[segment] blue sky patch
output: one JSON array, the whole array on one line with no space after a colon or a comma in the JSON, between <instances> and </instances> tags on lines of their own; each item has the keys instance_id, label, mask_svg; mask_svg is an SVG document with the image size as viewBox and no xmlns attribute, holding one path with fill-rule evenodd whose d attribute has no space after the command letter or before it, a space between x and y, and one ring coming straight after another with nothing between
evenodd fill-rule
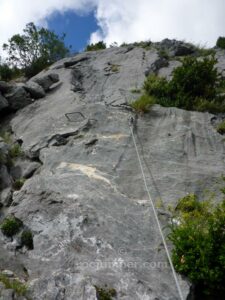
<instances>
[{"instance_id":1,"label":"blue sky patch","mask_svg":"<svg viewBox=\"0 0 225 300\"><path fill-rule=\"evenodd\" d=\"M83 15L79 15L72 11L68 11L64 13L54 13L46 20L48 24L48 29L52 30L60 36L64 33L66 33L65 42L66 46L72 45L72 52L77 52L81 51L85 48L89 41L91 33L92 33L99 29L94 13L94 12L87 14Z\"/></svg>"}]
</instances>

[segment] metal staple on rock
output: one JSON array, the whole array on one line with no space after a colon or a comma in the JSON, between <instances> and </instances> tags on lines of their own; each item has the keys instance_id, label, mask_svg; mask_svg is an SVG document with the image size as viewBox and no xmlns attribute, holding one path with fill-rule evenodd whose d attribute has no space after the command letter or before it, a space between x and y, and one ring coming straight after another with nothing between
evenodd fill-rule
<instances>
[{"instance_id":1,"label":"metal staple on rock","mask_svg":"<svg viewBox=\"0 0 225 300\"><path fill-rule=\"evenodd\" d=\"M132 137L136 152L138 160L142 174L143 179L146 191L148 195L152 208L157 225L161 236L166 253L171 268L178 292L181 300L185 300L184 299L181 289L175 270L168 248L163 232L161 227L157 213L151 196L150 192L147 185L147 181L145 176L144 171L139 153L135 139L133 130L134 122L134 118L131 116L129 119L129 125Z\"/></svg>"}]
</instances>

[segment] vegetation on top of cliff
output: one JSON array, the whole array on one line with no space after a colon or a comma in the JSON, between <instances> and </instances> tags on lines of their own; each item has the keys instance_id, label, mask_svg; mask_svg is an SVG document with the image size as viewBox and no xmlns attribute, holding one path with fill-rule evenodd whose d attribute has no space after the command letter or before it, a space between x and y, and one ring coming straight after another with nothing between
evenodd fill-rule
<instances>
[{"instance_id":1,"label":"vegetation on top of cliff","mask_svg":"<svg viewBox=\"0 0 225 300\"><path fill-rule=\"evenodd\" d=\"M208 296L220 298L225 292L224 281L225 283L225 199L220 203L216 205L213 205L212 200L209 200L200 202L196 195L190 194L179 200L172 219L171 231L168 237L173 244L172 258L176 271L188 277L195 286L197 295L198 293L201 300L202 298Z\"/></svg>"},{"instance_id":2,"label":"vegetation on top of cliff","mask_svg":"<svg viewBox=\"0 0 225 300\"><path fill-rule=\"evenodd\" d=\"M219 37L217 40L216 45L218 48L225 49L225 37Z\"/></svg>"},{"instance_id":3,"label":"vegetation on top of cliff","mask_svg":"<svg viewBox=\"0 0 225 300\"><path fill-rule=\"evenodd\" d=\"M22 70L26 77L30 78L38 73L42 70L60 59L65 57L69 55L70 49L65 46L64 42L65 34L60 37L54 33L54 32L44 28L39 28L34 25L34 23L28 23L23 31L23 34L18 34L14 35L10 38L8 42L3 45L3 50L7 51L8 55L7 61L12 68L5 68L3 75L10 79L10 69L13 73L13 69L18 68Z\"/></svg>"},{"instance_id":4,"label":"vegetation on top of cliff","mask_svg":"<svg viewBox=\"0 0 225 300\"><path fill-rule=\"evenodd\" d=\"M89 45L88 44L85 50L86 51L96 51L106 49L106 44L102 41L100 41L94 44L93 43Z\"/></svg>"},{"instance_id":5,"label":"vegetation on top of cliff","mask_svg":"<svg viewBox=\"0 0 225 300\"><path fill-rule=\"evenodd\" d=\"M204 57L202 60L195 57L188 56L183 59L182 65L176 68L173 72L173 76L171 81L168 81L164 78L158 77L157 75L151 74L145 81L143 87L146 95L156 97L154 102L166 107L176 107L188 110L207 111L214 113L225 112L224 97L219 96L220 87L224 85L224 81L220 78L216 68L215 69L216 60L214 56L210 57ZM132 106L138 106L138 102L142 102L142 98L139 98ZM148 105L147 101L145 105Z\"/></svg>"}]
</instances>

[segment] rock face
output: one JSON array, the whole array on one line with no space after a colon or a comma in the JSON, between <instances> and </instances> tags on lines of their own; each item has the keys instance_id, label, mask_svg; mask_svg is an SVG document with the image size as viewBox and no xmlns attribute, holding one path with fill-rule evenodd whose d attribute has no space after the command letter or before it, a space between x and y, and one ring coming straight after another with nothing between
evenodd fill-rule
<instances>
[{"instance_id":1,"label":"rock face","mask_svg":"<svg viewBox=\"0 0 225 300\"><path fill-rule=\"evenodd\" d=\"M33 78L29 84L31 87L31 83L32 81L36 83L40 86L41 86L44 91L47 92L51 86L59 81L59 77L58 74L52 73L49 74L42 77L35 77L34 80ZM41 93L41 97L38 98L44 97L43 96L41 91Z\"/></svg>"},{"instance_id":2,"label":"rock face","mask_svg":"<svg viewBox=\"0 0 225 300\"><path fill-rule=\"evenodd\" d=\"M36 77L29 81L25 84L5 83L7 82L0 81L0 113L6 109L7 107L9 111L16 111L23 108L38 99L43 98L53 85L59 81L58 73L52 73L40 77Z\"/></svg>"},{"instance_id":3,"label":"rock face","mask_svg":"<svg viewBox=\"0 0 225 300\"><path fill-rule=\"evenodd\" d=\"M32 103L32 98L31 100L30 96L23 87L17 86L13 86L9 93L5 94L5 96L9 103L9 106L15 111L24 107Z\"/></svg>"},{"instance_id":4,"label":"rock face","mask_svg":"<svg viewBox=\"0 0 225 300\"><path fill-rule=\"evenodd\" d=\"M170 40L171 39L165 39L159 43L157 43L160 49L168 51L171 56L184 56L192 54L195 52L195 49L193 45L180 41L178 41L174 39Z\"/></svg>"},{"instance_id":5,"label":"rock face","mask_svg":"<svg viewBox=\"0 0 225 300\"><path fill-rule=\"evenodd\" d=\"M33 231L34 249L29 251L21 250L14 257L14 252L9 250L13 241L8 241L0 232L0 262L5 269L21 270L21 264L27 271L30 294L34 300L73 300L98 300L96 288L115 289L116 296L111 299L132 300L180 299L175 284L155 221L150 202L146 193L130 129L133 130L151 195L155 203L161 199L162 206L157 210L162 226L167 225L169 220L168 205L176 205L178 198L192 192L202 195L205 189L216 190L218 177L224 172L225 162L225 154L224 141L211 124L212 115L205 113L189 112L174 108L164 108L157 105L146 115L136 116L128 104L137 97L131 90L141 88L145 78L145 72L154 67L159 59L158 51L124 47L107 49L103 51L79 54L72 58L65 59L55 64L46 72L40 74L35 78L50 78L53 71L59 77L61 85L41 99L17 112L11 123L12 129L17 139L23 142L22 147L27 156L43 165L27 180L20 191L14 192L12 202L7 213L12 213ZM190 284L178 275L184 298L186 300L190 292ZM162 73L170 77L173 67L161 65L164 69ZM132 115L134 119L132 127L128 121ZM39 79L34 80L47 90ZM3 199L7 199L5 190ZM5 182L4 188L9 188Z\"/></svg>"}]
</instances>

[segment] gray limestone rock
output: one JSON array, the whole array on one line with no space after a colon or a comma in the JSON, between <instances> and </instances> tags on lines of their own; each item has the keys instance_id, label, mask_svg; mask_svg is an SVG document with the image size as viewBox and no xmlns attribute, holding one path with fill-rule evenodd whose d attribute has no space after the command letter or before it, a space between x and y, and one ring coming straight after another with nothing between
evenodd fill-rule
<instances>
[{"instance_id":1,"label":"gray limestone rock","mask_svg":"<svg viewBox=\"0 0 225 300\"><path fill-rule=\"evenodd\" d=\"M12 179L9 173L8 172L7 167L4 165L0 165L0 190L4 189L5 188L10 187L12 183Z\"/></svg>"},{"instance_id":2,"label":"gray limestone rock","mask_svg":"<svg viewBox=\"0 0 225 300\"><path fill-rule=\"evenodd\" d=\"M178 67L182 65L182 63L180 61L172 60L170 62L169 60L168 66L160 68L158 72L158 76L164 77L168 80L171 80L173 75L173 71Z\"/></svg>"},{"instance_id":3,"label":"gray limestone rock","mask_svg":"<svg viewBox=\"0 0 225 300\"><path fill-rule=\"evenodd\" d=\"M3 189L0 195L0 201L3 206L8 207L11 205L12 201L12 190L9 186L8 188Z\"/></svg>"},{"instance_id":4,"label":"gray limestone rock","mask_svg":"<svg viewBox=\"0 0 225 300\"><path fill-rule=\"evenodd\" d=\"M43 88L37 83L33 81L28 81L24 86L25 90L29 92L32 98L33 97L35 99L43 98L45 96L45 92Z\"/></svg>"},{"instance_id":5,"label":"gray limestone rock","mask_svg":"<svg viewBox=\"0 0 225 300\"><path fill-rule=\"evenodd\" d=\"M14 273L10 270L3 270L1 273L6 276L10 278L13 277L14 277Z\"/></svg>"},{"instance_id":6,"label":"gray limestone rock","mask_svg":"<svg viewBox=\"0 0 225 300\"><path fill-rule=\"evenodd\" d=\"M13 86L13 85L8 83L4 81L0 81L0 92L3 94L9 92L10 90Z\"/></svg>"},{"instance_id":7,"label":"gray limestone rock","mask_svg":"<svg viewBox=\"0 0 225 300\"><path fill-rule=\"evenodd\" d=\"M5 159L6 159L10 148L8 144L7 145L1 137L0 138L0 148L1 156L2 154Z\"/></svg>"},{"instance_id":8,"label":"gray limestone rock","mask_svg":"<svg viewBox=\"0 0 225 300\"><path fill-rule=\"evenodd\" d=\"M2 289L0 296L0 300L14 300L14 290L12 289L4 289L3 291Z\"/></svg>"},{"instance_id":9,"label":"gray limestone rock","mask_svg":"<svg viewBox=\"0 0 225 300\"><path fill-rule=\"evenodd\" d=\"M158 43L157 42L158 47L164 50L170 51L169 52L171 56L184 56L192 54L196 51L195 47L192 44L186 43L182 41L178 41L174 39L165 39Z\"/></svg>"},{"instance_id":10,"label":"gray limestone rock","mask_svg":"<svg viewBox=\"0 0 225 300\"><path fill-rule=\"evenodd\" d=\"M59 75L56 73L48 73L50 74L39 77L38 75L38 77L34 77L34 78L30 80L33 81L40 85L44 90L46 93L53 84L58 82L59 80Z\"/></svg>"},{"instance_id":11,"label":"gray limestone rock","mask_svg":"<svg viewBox=\"0 0 225 300\"><path fill-rule=\"evenodd\" d=\"M14 86L10 91L10 92L4 95L8 102L9 103L9 107L13 110L15 110L15 111L25 107L26 106L32 103L32 100L29 93L27 93L25 89L21 86Z\"/></svg>"},{"instance_id":12,"label":"gray limestone rock","mask_svg":"<svg viewBox=\"0 0 225 300\"><path fill-rule=\"evenodd\" d=\"M225 58L224 60L225 54L225 50L219 49L217 49L216 54L217 63L216 66L219 72L225 80Z\"/></svg>"},{"instance_id":13,"label":"gray limestone rock","mask_svg":"<svg viewBox=\"0 0 225 300\"><path fill-rule=\"evenodd\" d=\"M10 174L14 180L22 178L26 178L26 179L32 176L37 169L41 166L41 164L37 162L32 162L28 160L26 160L18 159L10 169Z\"/></svg>"},{"instance_id":14,"label":"gray limestone rock","mask_svg":"<svg viewBox=\"0 0 225 300\"><path fill-rule=\"evenodd\" d=\"M12 268L16 263L25 266L29 277L28 282L31 298L35 300L55 300L60 299L97 300L97 292L95 287L115 289L118 299L125 300L152 299L175 300L179 297L154 216L145 188L131 130L130 117L134 117L133 127L134 134L150 193L154 202L161 198L162 206L158 213L163 228L168 225L170 216L167 209L169 205L175 206L179 198L193 192L200 196L205 195L205 190L218 191L218 180L225 168L225 150L223 137L216 131L212 124L213 115L172 108L164 108L156 104L148 114L135 116L128 104L139 96L131 92L133 88L140 89L145 79L145 71L156 63L159 58L157 50L150 50L134 47L128 51L124 48L112 48L98 52L88 53L88 59L83 59L83 54L57 62L47 72L37 75L42 79L44 89L48 89L52 70L62 83L57 89L50 92L43 99L32 104L19 111L11 120L11 126L16 138L21 140L24 152L42 163L41 169L27 180L21 190L13 193L13 202L8 211L21 220L34 234L33 238L34 248L29 253L20 251L15 257L16 246L14 240L9 246L0 231L0 248L3 255L5 268ZM177 275L185 300L190 293L190 284L185 278ZM158 68L159 75L170 76L176 62L172 62L168 67ZM21 175L25 177L31 167L21 166ZM113 65L118 66L118 72L107 72L108 68ZM79 83L81 88L72 88ZM5 261L12 266L7 266Z\"/></svg>"}]
</instances>

